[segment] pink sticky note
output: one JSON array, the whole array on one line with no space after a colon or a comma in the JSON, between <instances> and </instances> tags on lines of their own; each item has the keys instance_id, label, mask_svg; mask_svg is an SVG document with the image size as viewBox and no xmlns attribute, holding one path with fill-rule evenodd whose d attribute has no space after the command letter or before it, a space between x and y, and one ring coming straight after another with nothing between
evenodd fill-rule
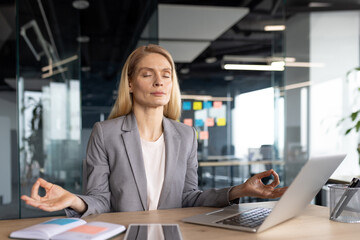
<instances>
[{"instance_id":1,"label":"pink sticky note","mask_svg":"<svg viewBox=\"0 0 360 240\"><path fill-rule=\"evenodd\" d=\"M107 230L107 228L106 227L102 227L90 225L83 225L79 226L68 231L75 232L77 232L89 234L96 234L103 231Z\"/></svg>"},{"instance_id":2,"label":"pink sticky note","mask_svg":"<svg viewBox=\"0 0 360 240\"><path fill-rule=\"evenodd\" d=\"M215 126L214 125L214 118L207 118L206 121L206 126L211 127Z\"/></svg>"},{"instance_id":3,"label":"pink sticky note","mask_svg":"<svg viewBox=\"0 0 360 240\"><path fill-rule=\"evenodd\" d=\"M207 131L200 131L200 140L205 140L209 138L209 132Z\"/></svg>"},{"instance_id":4,"label":"pink sticky note","mask_svg":"<svg viewBox=\"0 0 360 240\"><path fill-rule=\"evenodd\" d=\"M193 126L193 119L189 118L185 118L187 119L184 119L184 124L188 125L189 126Z\"/></svg>"},{"instance_id":5,"label":"pink sticky note","mask_svg":"<svg viewBox=\"0 0 360 240\"><path fill-rule=\"evenodd\" d=\"M220 101L214 101L213 104L213 108L221 108L222 106L222 102Z\"/></svg>"}]
</instances>

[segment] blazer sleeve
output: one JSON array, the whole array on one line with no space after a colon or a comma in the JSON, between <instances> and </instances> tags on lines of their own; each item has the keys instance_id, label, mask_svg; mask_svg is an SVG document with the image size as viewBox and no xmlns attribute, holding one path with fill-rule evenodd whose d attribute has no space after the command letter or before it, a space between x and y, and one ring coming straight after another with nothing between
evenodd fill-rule
<instances>
[{"instance_id":1,"label":"blazer sleeve","mask_svg":"<svg viewBox=\"0 0 360 240\"><path fill-rule=\"evenodd\" d=\"M203 206L214 207L222 207L226 206L231 205L229 198L229 193L232 187L220 189L209 189L204 191L198 190L198 179L197 170L198 166L197 155L197 144L196 133L194 129L193 133L192 148L187 163L187 168L186 172L184 188L182 196L182 206L185 207Z\"/></svg>"},{"instance_id":2,"label":"blazer sleeve","mask_svg":"<svg viewBox=\"0 0 360 240\"><path fill-rule=\"evenodd\" d=\"M110 170L108 161L108 157L106 151L104 141L104 137L101 125L98 121L94 126L94 127L87 146L86 163L87 185L86 195L76 195L79 197L87 204L87 210L82 214L80 214L71 209L65 209L65 212L68 217L84 217L93 214L103 213L112 211L111 210L110 198L111 194L109 188L109 178Z\"/></svg>"}]
</instances>

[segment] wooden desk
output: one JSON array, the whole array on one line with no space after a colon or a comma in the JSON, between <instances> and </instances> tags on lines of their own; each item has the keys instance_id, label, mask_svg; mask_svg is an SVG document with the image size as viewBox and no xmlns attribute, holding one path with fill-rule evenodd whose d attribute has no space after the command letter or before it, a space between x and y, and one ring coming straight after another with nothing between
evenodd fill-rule
<instances>
[{"instance_id":1,"label":"wooden desk","mask_svg":"<svg viewBox=\"0 0 360 240\"><path fill-rule=\"evenodd\" d=\"M213 211L214 208L201 207L165 210L159 210L140 212L108 213L86 217L85 220L89 222L94 221L104 221L122 224L127 227L130 223L175 223L179 224L184 240L198 239L217 240L235 239L246 240L279 240L284 239L289 240L293 239L310 240L326 240L330 239L335 240L352 240L357 239L360 235L360 224L348 224L331 221L329 219L329 208L313 205L309 205L302 215L285 222L261 233L250 233L224 229L192 224L182 222L181 219L197 214ZM10 232L42 222L51 218L48 217L44 218L38 218L14 220L0 220L0 239L8 239ZM125 234L122 234L113 239L123 239ZM260 205L270 204L265 202ZM258 205L260 203L249 203Z\"/></svg>"}]
</instances>

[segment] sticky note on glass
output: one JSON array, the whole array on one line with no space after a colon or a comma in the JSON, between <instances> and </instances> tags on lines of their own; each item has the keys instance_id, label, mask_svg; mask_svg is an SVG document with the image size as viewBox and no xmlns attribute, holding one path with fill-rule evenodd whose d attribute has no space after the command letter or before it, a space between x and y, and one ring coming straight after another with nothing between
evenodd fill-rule
<instances>
[{"instance_id":1,"label":"sticky note on glass","mask_svg":"<svg viewBox=\"0 0 360 240\"><path fill-rule=\"evenodd\" d=\"M212 107L212 102L210 101L204 101L203 106L204 109L208 109Z\"/></svg>"},{"instance_id":2,"label":"sticky note on glass","mask_svg":"<svg viewBox=\"0 0 360 240\"><path fill-rule=\"evenodd\" d=\"M191 110L191 102L189 101L184 101L182 106L183 110Z\"/></svg>"},{"instance_id":3,"label":"sticky note on glass","mask_svg":"<svg viewBox=\"0 0 360 240\"><path fill-rule=\"evenodd\" d=\"M196 101L197 102L193 102L193 110L201 110L202 108L202 102Z\"/></svg>"},{"instance_id":4,"label":"sticky note on glass","mask_svg":"<svg viewBox=\"0 0 360 240\"><path fill-rule=\"evenodd\" d=\"M214 125L214 118L207 118L206 121L206 126L211 127L215 126Z\"/></svg>"},{"instance_id":5,"label":"sticky note on glass","mask_svg":"<svg viewBox=\"0 0 360 240\"><path fill-rule=\"evenodd\" d=\"M209 137L209 132L207 131L200 131L200 140L207 140Z\"/></svg>"},{"instance_id":6,"label":"sticky note on glass","mask_svg":"<svg viewBox=\"0 0 360 240\"><path fill-rule=\"evenodd\" d=\"M217 118L217 126L226 126L226 119L224 118Z\"/></svg>"},{"instance_id":7,"label":"sticky note on glass","mask_svg":"<svg viewBox=\"0 0 360 240\"><path fill-rule=\"evenodd\" d=\"M204 126L204 121L201 119L195 119L195 125L196 127L200 127Z\"/></svg>"},{"instance_id":8,"label":"sticky note on glass","mask_svg":"<svg viewBox=\"0 0 360 240\"><path fill-rule=\"evenodd\" d=\"M214 101L213 103L213 107L216 108L221 108L222 106L222 102L220 101Z\"/></svg>"},{"instance_id":9,"label":"sticky note on glass","mask_svg":"<svg viewBox=\"0 0 360 240\"><path fill-rule=\"evenodd\" d=\"M193 119L189 118L185 118L187 119L184 119L184 124L188 125L189 126L193 126Z\"/></svg>"}]
</instances>

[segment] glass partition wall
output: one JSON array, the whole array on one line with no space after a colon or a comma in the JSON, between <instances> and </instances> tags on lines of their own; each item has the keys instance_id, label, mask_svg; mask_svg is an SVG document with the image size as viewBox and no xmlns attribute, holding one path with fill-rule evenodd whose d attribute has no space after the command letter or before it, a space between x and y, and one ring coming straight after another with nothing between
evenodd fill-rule
<instances>
[{"instance_id":1,"label":"glass partition wall","mask_svg":"<svg viewBox=\"0 0 360 240\"><path fill-rule=\"evenodd\" d=\"M135 2L122 12L133 16L136 8L140 17L123 19L128 24L139 24L123 33L123 24L116 27L103 27L116 22L116 12L125 6L109 7L106 3L95 2L87 9L76 8L73 3L82 1L36 1L18 0L18 74L16 83L18 96L18 167L20 183L19 195L30 194L31 187L38 177L42 177L75 193L80 193L82 186L82 160L85 156L87 141L94 123L106 119L116 96L122 64L129 53L138 45L157 43L168 49L173 56L176 63L182 94L182 116L180 121L195 128L198 134L199 188L224 187L241 183L253 174L272 167L282 174L284 141L283 136L284 112L283 71L227 70L225 64L269 64L283 58L283 32L263 32L263 21L252 33L251 39L241 31L233 38L222 33L238 28L246 28L249 22L255 17L268 23L274 21L273 17L249 14L248 8L239 8L232 12L229 6L220 9L212 7L202 9L198 6L189 5L186 10L183 6L160 4L152 0L144 12L140 11ZM211 36L184 35L179 27L169 35L162 29L171 30L166 15L171 18L184 17L185 10L198 11L193 16L207 16L214 23L219 22L219 16L224 22L219 26L210 23L211 28L201 30L205 34L217 29ZM28 206L19 200L20 204L18 218L63 214L63 212L47 213ZM231 45L224 49L225 54L210 54L211 44L219 39L222 45L236 44L243 45L236 52ZM84 20L90 21L101 8L108 14L100 16L101 24L94 22L86 24L93 27L90 35L85 35ZM259 41L262 45L259 51L249 56L244 49L255 48ZM189 19L195 25L205 26L201 19ZM115 46L111 50L101 51L105 45ZM206 13L215 11L217 17ZM107 35L117 29L115 36ZM105 58L106 51L112 56ZM106 21L106 16L115 21ZM169 14L173 10L176 14ZM99 52L92 52L97 48Z\"/></svg>"},{"instance_id":2,"label":"glass partition wall","mask_svg":"<svg viewBox=\"0 0 360 240\"><path fill-rule=\"evenodd\" d=\"M5 208L0 213L0 218L21 218L64 214L63 211L48 213L26 205L19 199L22 194L30 195L32 184L40 177L59 185L74 193L82 193L82 163L85 156L87 143L94 122L106 120L117 93L117 87L122 66L128 54L134 49L142 31L147 23L147 34L143 35L143 44L157 43L157 17L156 13L157 1L128 1L127 5L120 1L78 1L74 0L58 1L39 1L20 0L16 2L16 26L13 30L17 35L17 78L13 77L14 98L13 105L17 104L17 122L14 114L13 120L2 125L11 129L15 128L18 121L18 142L13 165L7 164L3 171L8 172L13 168L13 174L5 174L5 183L14 186L11 190L1 188L0 199L6 199L12 194L11 203L12 208ZM2 135L9 143L12 136ZM44 190L40 190L40 195L44 194ZM3 145L6 149L11 147Z\"/></svg>"},{"instance_id":3,"label":"glass partition wall","mask_svg":"<svg viewBox=\"0 0 360 240\"><path fill-rule=\"evenodd\" d=\"M16 89L16 34L15 1L7 1L6 5L0 4L0 155L1 153L0 161L1 165L0 170L0 219L7 218L18 218L19 200L19 183L18 179L17 136L18 127L17 126Z\"/></svg>"},{"instance_id":4,"label":"glass partition wall","mask_svg":"<svg viewBox=\"0 0 360 240\"><path fill-rule=\"evenodd\" d=\"M264 10L269 6L262 5L248 13L248 8L235 7L231 9L246 12L240 19L236 19L232 26L219 37L211 42L205 50L189 63L184 60L177 62L177 68L182 94L182 115L180 121L195 128L198 138L198 157L199 165L198 172L200 189L217 188L240 184L256 173L272 168L279 172L281 178L284 179L284 100L285 96L284 87L284 31L264 31L264 26L273 24L284 27L283 6L280 4L273 16ZM196 34L191 35L190 39L185 39L187 43L194 40L203 29L196 29L196 22L202 20L194 20L194 24L190 27ZM208 11L205 15L211 15L211 10L204 7L203 12ZM245 198L241 201L256 201L257 199ZM162 8L159 8L159 21L161 21ZM170 39L182 43L184 36L180 39ZM201 16L200 6L196 16L207 17ZM174 49L175 60L178 52ZM223 15L231 16L231 11ZM184 15L189 16L183 7ZM204 36L200 42L205 44ZM170 27L172 21L166 21ZM160 36L162 30L160 22ZM270 182L270 178L263 181ZM167 11L173 10L167 7ZM163 42L161 36L159 42ZM257 19L254 24L253 18ZM230 9L221 9L225 11Z\"/></svg>"},{"instance_id":5,"label":"glass partition wall","mask_svg":"<svg viewBox=\"0 0 360 240\"><path fill-rule=\"evenodd\" d=\"M30 194L32 184L40 176L78 194L82 189L82 162L93 124L106 119L117 94L121 68L127 56L136 46L151 43L159 44L169 50L175 61L182 94L182 114L179 121L195 128L198 137L199 189L218 188L239 184L258 172L272 168L279 173L283 185L289 185L310 155L348 152L347 158L334 175L338 179L359 174L357 119L359 106L358 92L359 38L359 12L321 6L298 6L298 1L255 1L251 4L213 6L201 5L172 4L167 1L118 1L39 1L17 0L16 16L17 64L17 77L6 74L4 60L1 55L1 75L7 88L2 87L0 96L1 150L5 163L1 167L0 218L21 218L63 214L63 212L47 213L25 205L18 198L23 194ZM6 8L0 8L0 19L7 19ZM11 49L12 44L0 42L0 49ZM11 35L1 24L2 37ZM267 25L276 25L277 29L264 30ZM241 202L264 200L245 198ZM344 135L354 125L354 130ZM265 183L272 181L264 178Z\"/></svg>"},{"instance_id":6,"label":"glass partition wall","mask_svg":"<svg viewBox=\"0 0 360 240\"><path fill-rule=\"evenodd\" d=\"M80 60L80 47L79 42L80 38L79 17L79 10L73 8L70 1L53 2L47 1L34 1L18 0L18 52L19 50L17 83L18 95L18 118L19 130L18 134L19 154L20 195L30 195L32 185L40 177L59 185L75 193L81 192L82 167L80 154L81 144L81 131L80 76L79 72ZM50 214L21 203L20 217L30 217L48 215ZM68 13L67 18L59 18L57 10L58 4L67 6ZM64 214L62 212L56 212L52 215Z\"/></svg>"}]
</instances>

